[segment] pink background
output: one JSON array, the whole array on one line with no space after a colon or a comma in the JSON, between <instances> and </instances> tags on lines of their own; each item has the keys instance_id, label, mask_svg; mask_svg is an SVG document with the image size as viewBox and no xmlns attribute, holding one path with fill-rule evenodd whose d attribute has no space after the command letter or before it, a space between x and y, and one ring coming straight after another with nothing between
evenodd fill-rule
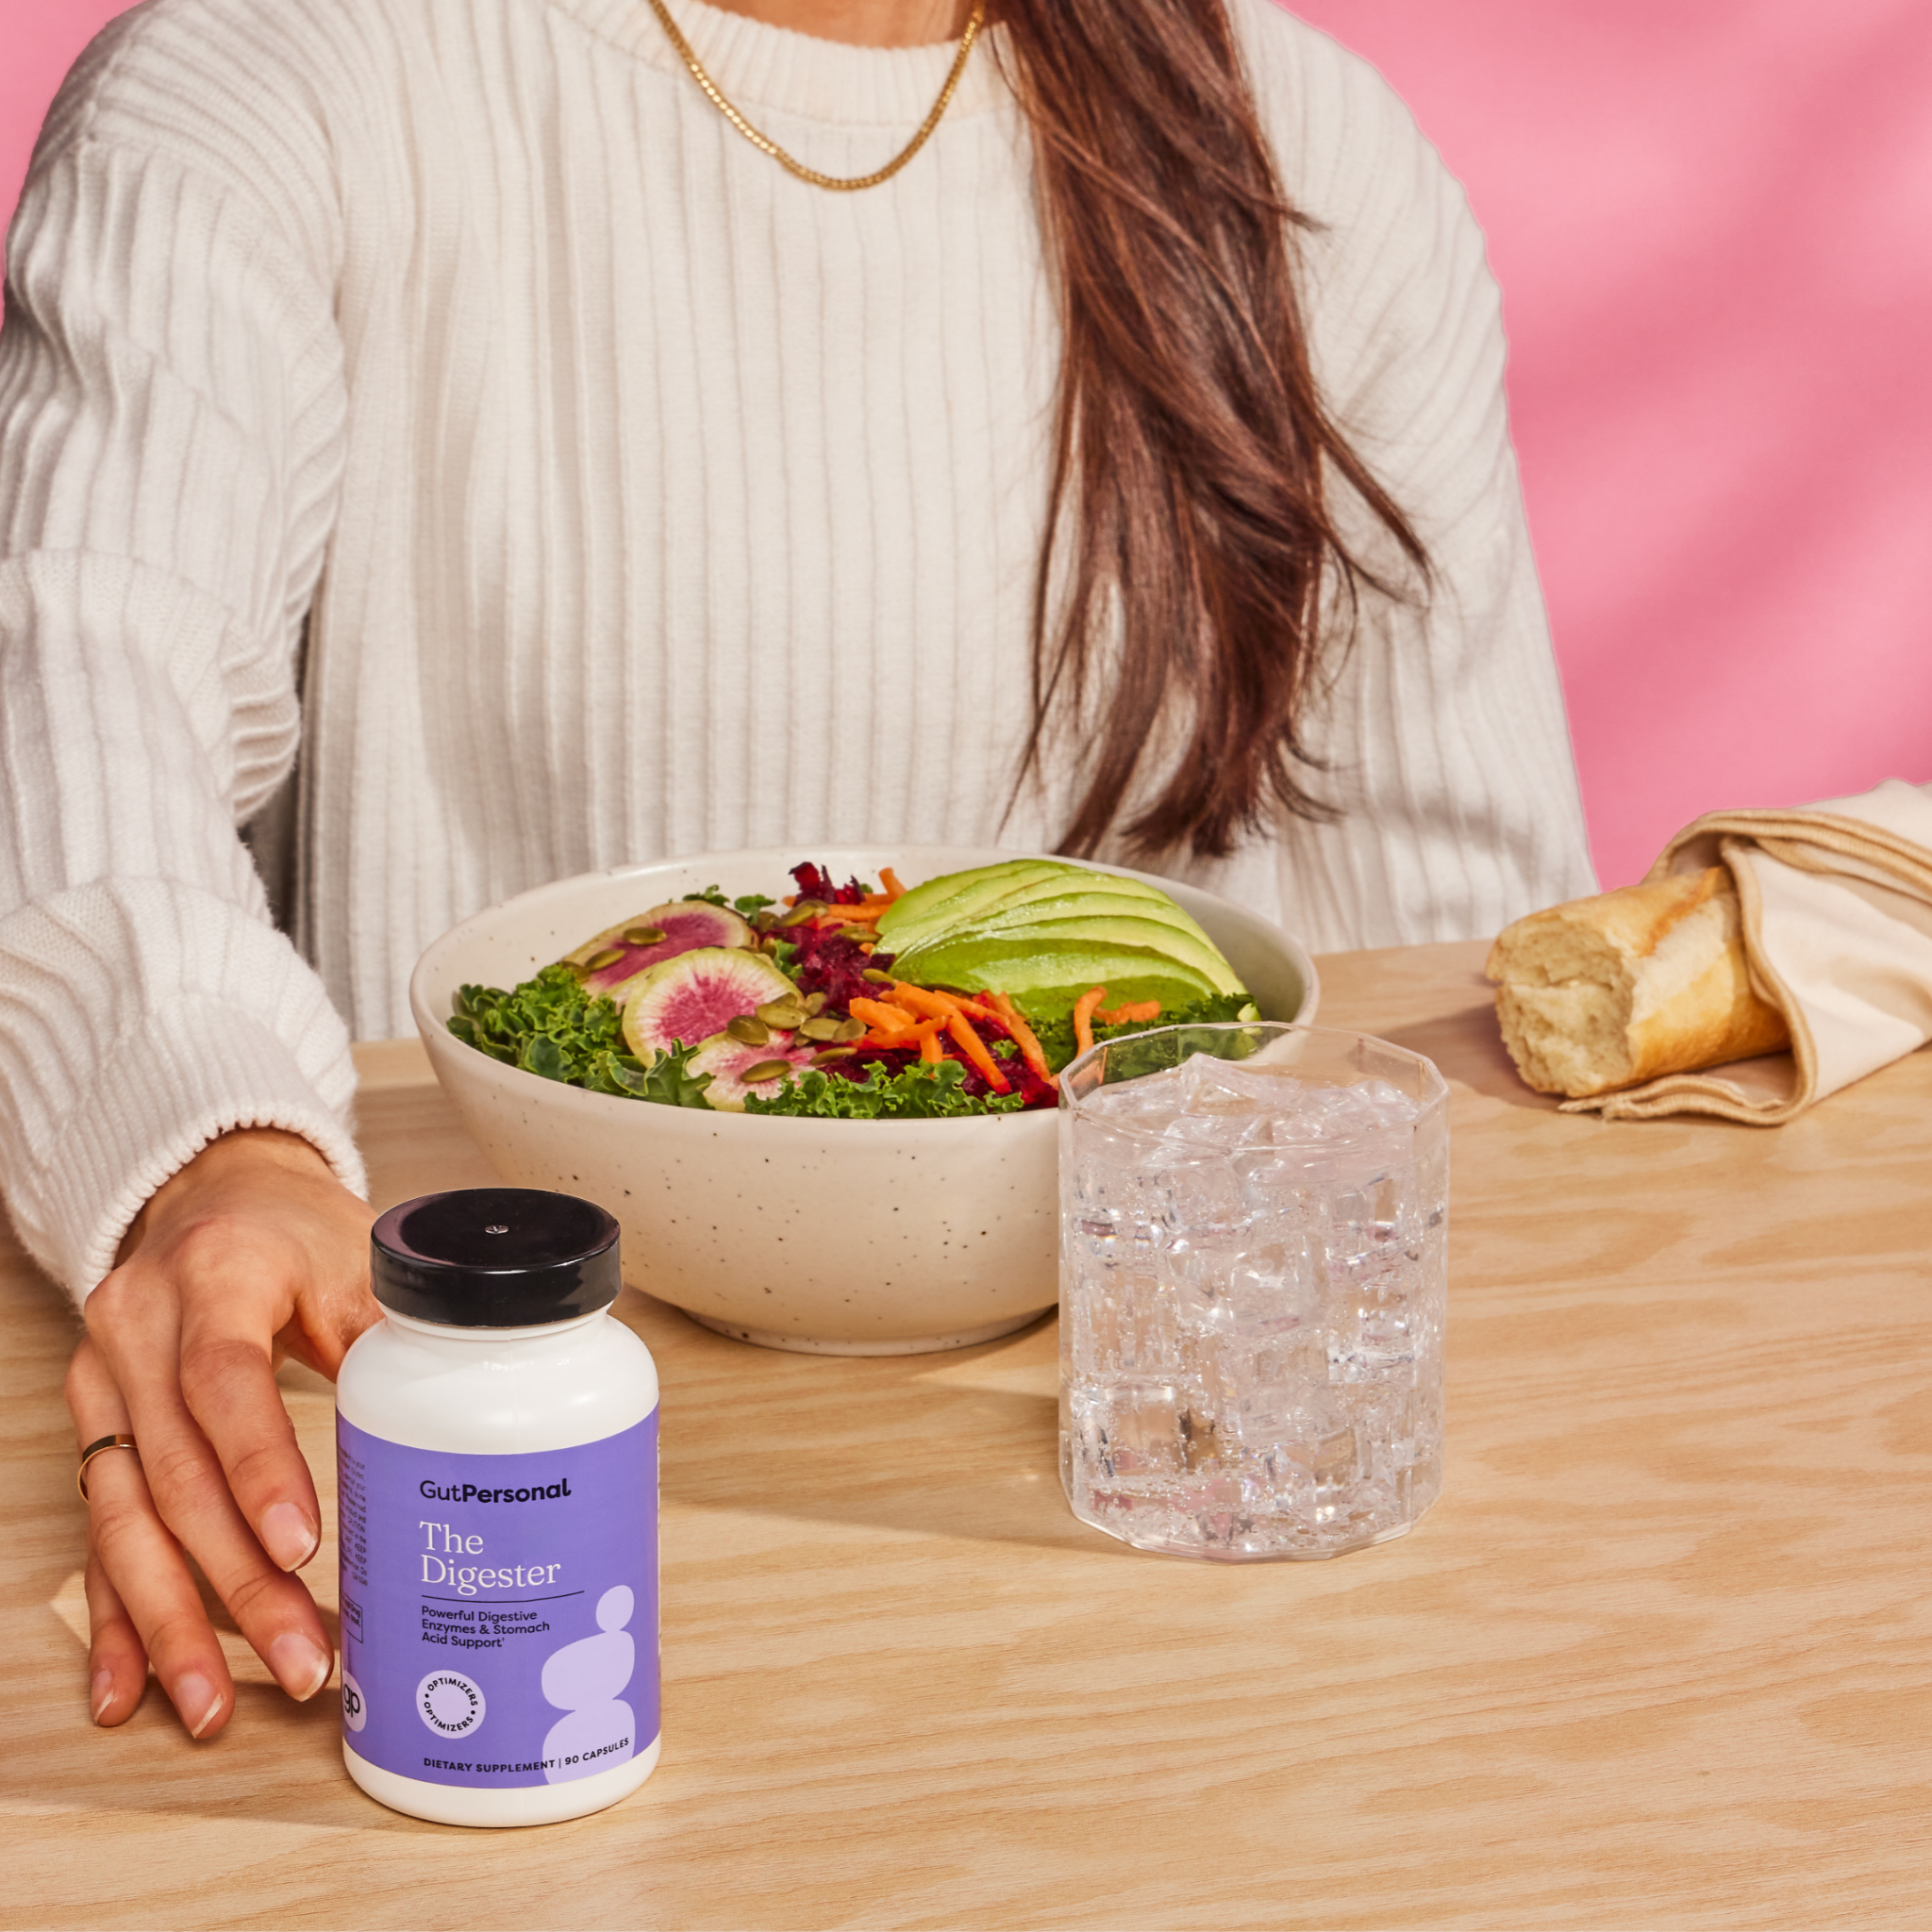
<instances>
[{"instance_id":1,"label":"pink background","mask_svg":"<svg viewBox=\"0 0 1932 1932\"><path fill-rule=\"evenodd\" d=\"M1629 881L1679 824L1715 806L1790 804L1862 790L1890 774L1932 781L1932 5L1910 0L1306 0L1298 10L1378 62L1468 187L1507 294L1516 436L1570 703L1596 858L1606 885ZM117 0L0 0L0 211L9 211L41 115L61 72Z\"/></svg>"}]
</instances>

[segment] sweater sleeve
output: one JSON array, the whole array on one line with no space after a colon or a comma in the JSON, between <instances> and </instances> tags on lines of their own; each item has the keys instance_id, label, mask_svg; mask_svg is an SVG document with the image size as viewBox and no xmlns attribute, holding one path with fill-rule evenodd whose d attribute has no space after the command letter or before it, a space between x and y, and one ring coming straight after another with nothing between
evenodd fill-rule
<instances>
[{"instance_id":1,"label":"sweater sleeve","mask_svg":"<svg viewBox=\"0 0 1932 1932\"><path fill-rule=\"evenodd\" d=\"M237 830L289 774L298 742L298 648L333 512L344 401L317 156L269 131L239 80L196 66L186 35L154 35L141 8L90 48L54 106L8 239L6 328L0 334L0 1178L16 1229L39 1262L81 1298L102 1275L140 1203L209 1140L237 1125L273 1125L306 1136L358 1191L364 1177L346 1121L355 1083L346 1033L315 975L271 923L264 891ZM277 211L278 193L308 168L308 225Z\"/></svg>"},{"instance_id":2,"label":"sweater sleeve","mask_svg":"<svg viewBox=\"0 0 1932 1932\"><path fill-rule=\"evenodd\" d=\"M1285 821L1275 847L1284 920L1315 947L1405 944L1489 935L1525 911L1595 891L1563 703L1508 431L1501 301L1465 194L1375 70L1263 0L1234 0L1254 86L1291 199L1318 225L1301 243L1303 297L1316 375L1338 425L1413 525L1430 557L1434 582L1403 597L1363 596L1350 649L1329 659L1309 738L1325 767L1310 774L1311 789L1341 808L1333 822ZM1358 557L1397 581L1411 575L1380 525L1357 502L1337 508Z\"/></svg>"}]
</instances>

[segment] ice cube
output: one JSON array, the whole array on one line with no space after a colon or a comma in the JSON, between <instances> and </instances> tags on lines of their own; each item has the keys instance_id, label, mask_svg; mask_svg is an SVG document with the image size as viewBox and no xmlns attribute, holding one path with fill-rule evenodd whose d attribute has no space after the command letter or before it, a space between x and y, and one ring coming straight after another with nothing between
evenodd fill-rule
<instances>
[{"instance_id":1,"label":"ice cube","mask_svg":"<svg viewBox=\"0 0 1932 1932\"><path fill-rule=\"evenodd\" d=\"M1081 1456L1096 1476L1113 1480L1180 1475L1188 1467L1188 1442L1192 1431L1195 1392L1178 1378L1120 1376L1074 1387L1069 1393L1070 1419Z\"/></svg>"},{"instance_id":2,"label":"ice cube","mask_svg":"<svg viewBox=\"0 0 1932 1932\"><path fill-rule=\"evenodd\" d=\"M1350 1420L1336 1405L1325 1376L1325 1354L1311 1337L1292 1336L1257 1347L1223 1345L1204 1363L1203 1394L1224 1434L1253 1449L1335 1432Z\"/></svg>"},{"instance_id":3,"label":"ice cube","mask_svg":"<svg viewBox=\"0 0 1932 1932\"><path fill-rule=\"evenodd\" d=\"M1307 1157L1303 1152L1279 1150L1271 1145L1237 1148L1230 1156L1230 1164L1251 1210L1272 1218L1292 1219L1312 1224L1318 1220L1325 1232L1328 1216L1327 1194L1321 1187L1311 1185Z\"/></svg>"},{"instance_id":4,"label":"ice cube","mask_svg":"<svg viewBox=\"0 0 1932 1932\"><path fill-rule=\"evenodd\" d=\"M1350 1086L1329 1086L1294 1082L1296 1091L1274 1111L1272 1140L1277 1147L1334 1147L1373 1139L1391 1146L1404 1146L1419 1112L1414 1104L1386 1082L1374 1081Z\"/></svg>"},{"instance_id":5,"label":"ice cube","mask_svg":"<svg viewBox=\"0 0 1932 1932\"><path fill-rule=\"evenodd\" d=\"M1174 1374L1177 1362L1175 1296L1157 1276L1150 1263L1140 1262L1119 1267L1102 1278L1092 1275L1070 1285L1061 1318L1068 1325L1069 1344L1076 1374L1100 1376L1141 1374Z\"/></svg>"},{"instance_id":6,"label":"ice cube","mask_svg":"<svg viewBox=\"0 0 1932 1932\"><path fill-rule=\"evenodd\" d=\"M1345 1424L1330 1432L1315 1432L1277 1444L1277 1455L1307 1472L1319 1487L1337 1487L1355 1483L1362 1473L1364 1459L1359 1430L1355 1424Z\"/></svg>"},{"instance_id":7,"label":"ice cube","mask_svg":"<svg viewBox=\"0 0 1932 1932\"><path fill-rule=\"evenodd\" d=\"M1168 1144L1142 1176L1151 1218L1158 1220L1169 1241L1184 1240L1200 1246L1222 1248L1240 1236L1250 1215L1239 1177L1230 1162L1221 1156L1184 1145Z\"/></svg>"},{"instance_id":8,"label":"ice cube","mask_svg":"<svg viewBox=\"0 0 1932 1932\"><path fill-rule=\"evenodd\" d=\"M1338 1384L1387 1383L1412 1388L1416 1380L1416 1354L1408 1330L1407 1311L1387 1310L1381 1321L1331 1334L1328 1345L1330 1381Z\"/></svg>"},{"instance_id":9,"label":"ice cube","mask_svg":"<svg viewBox=\"0 0 1932 1932\"><path fill-rule=\"evenodd\" d=\"M1411 1126L1420 1116L1421 1109L1416 1102L1388 1082L1377 1078L1371 1078L1358 1083L1344 1091L1357 1097L1358 1110L1365 1114L1372 1115L1377 1124L1389 1127Z\"/></svg>"},{"instance_id":10,"label":"ice cube","mask_svg":"<svg viewBox=\"0 0 1932 1932\"><path fill-rule=\"evenodd\" d=\"M1247 1119L1271 1109L1277 1102L1278 1079L1257 1081L1254 1075L1245 1074L1238 1062L1225 1061L1209 1055L1196 1053L1176 1071L1183 1094L1183 1111L1193 1116L1235 1116Z\"/></svg>"},{"instance_id":11,"label":"ice cube","mask_svg":"<svg viewBox=\"0 0 1932 1932\"><path fill-rule=\"evenodd\" d=\"M1267 1144L1271 1134L1271 1123L1264 1113L1210 1111L1203 1113L1182 1113L1164 1131L1164 1138L1174 1145L1210 1148L1220 1153L1255 1143Z\"/></svg>"},{"instance_id":12,"label":"ice cube","mask_svg":"<svg viewBox=\"0 0 1932 1932\"><path fill-rule=\"evenodd\" d=\"M1169 1241L1157 1257L1161 1280L1174 1291L1175 1317L1182 1326L1201 1333L1239 1339L1249 1344L1302 1327L1319 1318L1324 1275L1322 1256L1306 1227L1276 1222L1248 1224L1234 1243L1207 1249L1184 1240Z\"/></svg>"},{"instance_id":13,"label":"ice cube","mask_svg":"<svg viewBox=\"0 0 1932 1932\"><path fill-rule=\"evenodd\" d=\"M1162 1132L1182 1110L1185 1095L1173 1070L1102 1087L1081 1103L1080 1111L1083 1118L1100 1120L1142 1132Z\"/></svg>"},{"instance_id":14,"label":"ice cube","mask_svg":"<svg viewBox=\"0 0 1932 1932\"><path fill-rule=\"evenodd\" d=\"M1153 1143L1106 1124L1082 1119L1074 1124L1070 1158L1062 1166L1062 1199L1072 1210L1090 1217L1135 1218L1148 1212L1142 1175Z\"/></svg>"}]
</instances>

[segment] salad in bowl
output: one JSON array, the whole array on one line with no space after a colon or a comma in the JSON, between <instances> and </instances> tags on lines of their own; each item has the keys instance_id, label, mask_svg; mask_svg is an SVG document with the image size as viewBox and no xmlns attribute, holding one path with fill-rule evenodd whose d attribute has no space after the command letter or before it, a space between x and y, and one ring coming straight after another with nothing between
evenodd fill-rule
<instances>
[{"instance_id":1,"label":"salad in bowl","mask_svg":"<svg viewBox=\"0 0 1932 1932\"><path fill-rule=\"evenodd\" d=\"M525 1072L613 1096L725 1111L841 1119L900 1120L1021 1111L1056 1106L1058 1071L1095 1041L1149 1026L1257 1017L1253 999L1209 935L1160 885L1050 858L1013 858L932 876L907 890L893 866L841 882L811 860L791 867L795 891L777 898L708 887L620 919L511 989L461 985L446 1025L456 1039Z\"/></svg>"}]
</instances>

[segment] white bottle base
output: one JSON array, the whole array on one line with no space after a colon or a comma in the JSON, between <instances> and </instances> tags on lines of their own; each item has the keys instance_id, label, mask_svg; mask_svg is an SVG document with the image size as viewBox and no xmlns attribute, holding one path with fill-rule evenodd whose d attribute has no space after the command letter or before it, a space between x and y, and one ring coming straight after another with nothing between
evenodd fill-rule
<instances>
[{"instance_id":1,"label":"white bottle base","mask_svg":"<svg viewBox=\"0 0 1932 1932\"><path fill-rule=\"evenodd\" d=\"M561 1784L492 1790L439 1784L397 1774L361 1759L344 1740L343 1757L350 1776L365 1792L391 1809L436 1823L478 1827L513 1827L561 1822L605 1809L637 1790L654 1771L661 1749L661 1733L642 1753L611 1769Z\"/></svg>"}]
</instances>

